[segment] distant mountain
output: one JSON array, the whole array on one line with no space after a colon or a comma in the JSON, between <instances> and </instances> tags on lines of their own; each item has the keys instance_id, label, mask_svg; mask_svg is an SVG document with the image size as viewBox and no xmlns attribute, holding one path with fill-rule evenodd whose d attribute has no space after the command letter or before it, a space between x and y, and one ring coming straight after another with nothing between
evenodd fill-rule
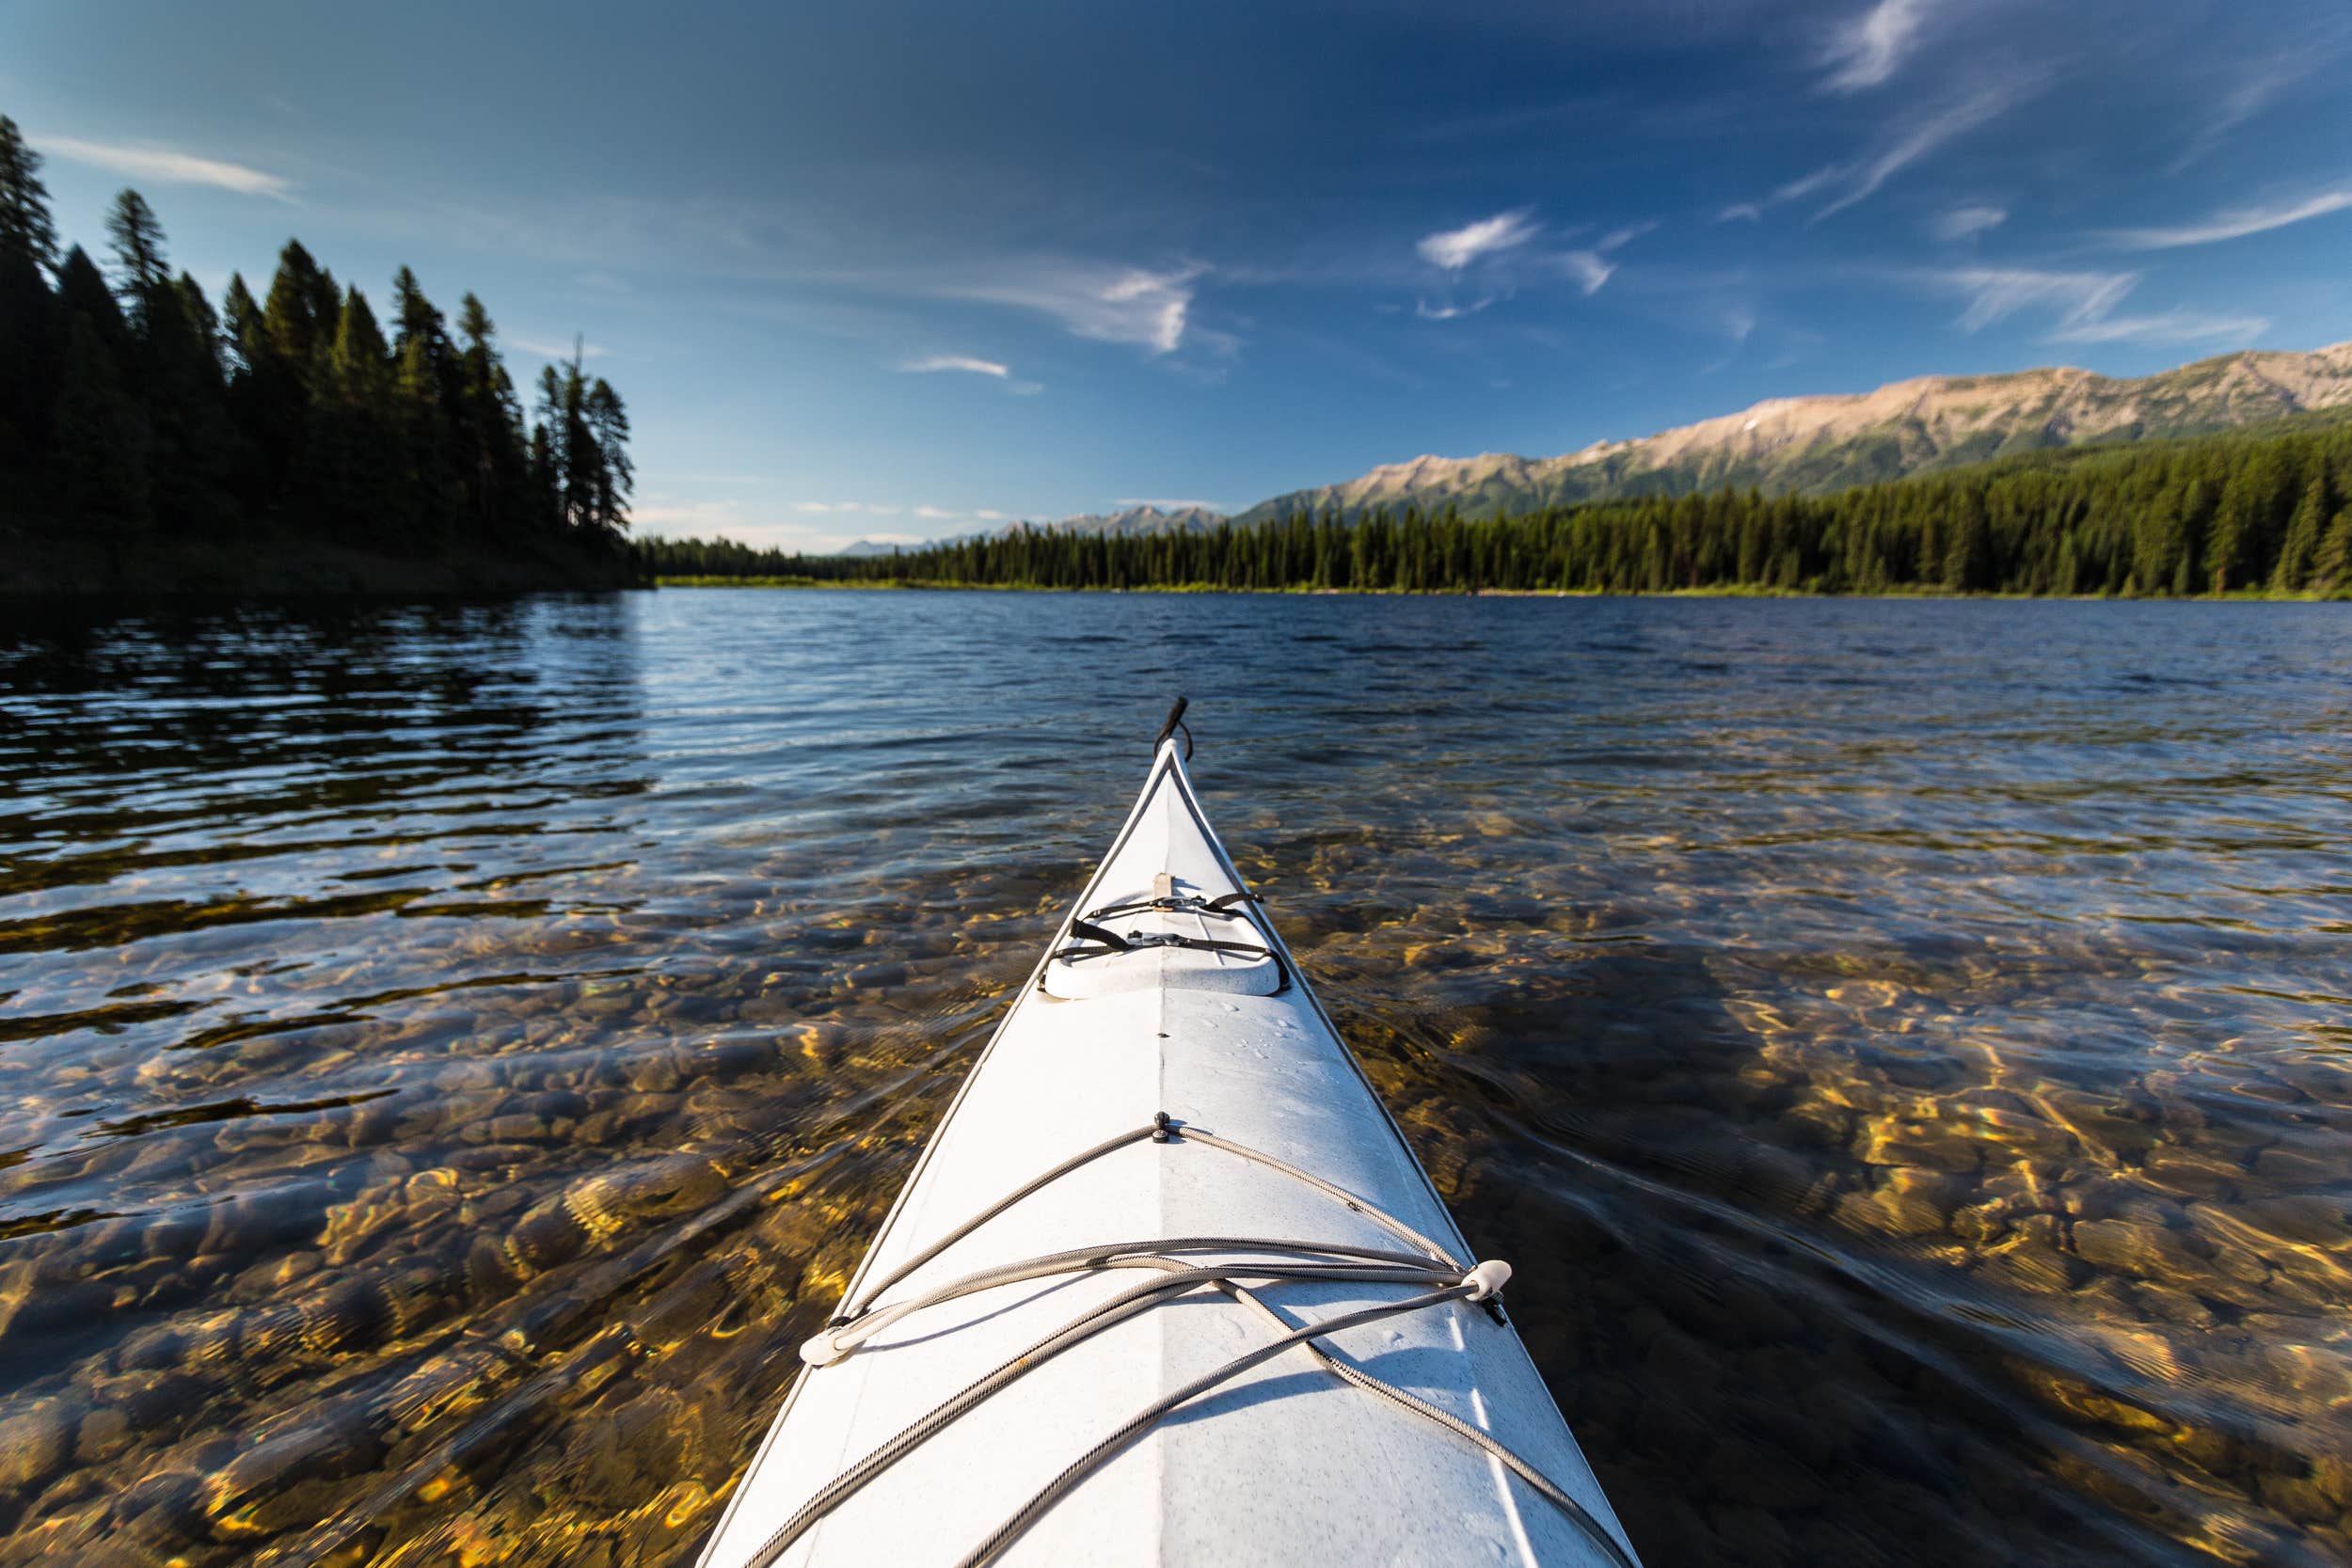
<instances>
[{"instance_id":1,"label":"distant mountain","mask_svg":"<svg viewBox=\"0 0 2352 1568\"><path fill-rule=\"evenodd\" d=\"M1044 522L1009 523L992 531L1002 535L1024 526L1073 533L1135 536L1184 532L1212 529L1226 519L1224 515L1198 505L1167 511L1145 503L1114 513L1080 515Z\"/></svg>"},{"instance_id":2,"label":"distant mountain","mask_svg":"<svg viewBox=\"0 0 2352 1568\"><path fill-rule=\"evenodd\" d=\"M2203 433L2352 404L2352 341L2306 353L2246 352L2211 358L2140 379L2112 379L2071 367L1983 376L1928 376L1894 383L1868 393L1785 398L1641 439L1603 442L1566 455L1535 459L1498 452L1460 460L1429 456L1374 469L1360 478L1277 496L1233 517L1244 525L1303 511L1354 515L1413 505L1486 515L1613 498L1755 486L1768 493L1823 492L2037 449Z\"/></svg>"},{"instance_id":3,"label":"distant mountain","mask_svg":"<svg viewBox=\"0 0 2352 1568\"><path fill-rule=\"evenodd\" d=\"M954 536L936 543L958 543L969 539L1006 535L1023 528L1077 533L1139 536L1209 530L1227 520L1224 515L1200 506L1166 510L1146 504L1108 514L1079 515L1048 521L1011 521L979 533ZM922 547L860 539L835 553L842 556L886 556L896 549Z\"/></svg>"}]
</instances>

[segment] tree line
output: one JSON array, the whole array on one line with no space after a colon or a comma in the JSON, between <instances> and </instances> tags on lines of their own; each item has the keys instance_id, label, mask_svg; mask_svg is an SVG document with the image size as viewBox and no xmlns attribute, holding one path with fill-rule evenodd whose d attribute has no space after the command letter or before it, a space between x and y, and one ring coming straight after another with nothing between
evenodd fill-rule
<instances>
[{"instance_id":1,"label":"tree line","mask_svg":"<svg viewBox=\"0 0 2352 1568\"><path fill-rule=\"evenodd\" d=\"M2352 595L2352 424L2319 424L2135 445L2060 450L1817 496L1729 492L1587 503L1485 519L1410 508L1347 520L1335 513L1177 534L1111 537L1030 528L869 557L811 556L755 550L726 541L653 540L636 546L641 571L659 577L767 578L815 582L948 584L1086 589L1209 588L1243 590L1899 593L1916 592L2179 596L2250 592Z\"/></svg>"},{"instance_id":2,"label":"tree line","mask_svg":"<svg viewBox=\"0 0 2352 1568\"><path fill-rule=\"evenodd\" d=\"M488 311L469 293L453 328L404 266L393 279L389 334L358 287L341 284L297 240L287 243L263 297L232 274L216 309L188 272L172 273L160 221L136 190L120 192L107 220L112 265L103 268L78 244L60 254L38 156L10 119L0 116L0 519L61 541L102 540L111 547L186 540L309 539L388 555L430 556L456 545L513 551L557 540L617 550L633 484L628 416L619 394L574 361L542 370L530 421L499 351Z\"/></svg>"}]
</instances>

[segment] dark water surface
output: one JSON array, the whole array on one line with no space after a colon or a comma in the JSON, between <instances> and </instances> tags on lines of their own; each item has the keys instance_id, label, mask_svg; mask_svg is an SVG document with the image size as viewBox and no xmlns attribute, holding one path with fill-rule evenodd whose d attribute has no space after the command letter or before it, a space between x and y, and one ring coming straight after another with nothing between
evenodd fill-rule
<instances>
[{"instance_id":1,"label":"dark water surface","mask_svg":"<svg viewBox=\"0 0 2352 1568\"><path fill-rule=\"evenodd\" d=\"M514 605L134 618L71 630L0 627L0 1562L685 1563L960 1075L1129 804L1168 693L1192 693L1209 809L1481 1251L1517 1262L1516 1317L1651 1564L2343 1563L2352 1545L2352 612L2326 606L1159 597L679 592Z\"/></svg>"}]
</instances>

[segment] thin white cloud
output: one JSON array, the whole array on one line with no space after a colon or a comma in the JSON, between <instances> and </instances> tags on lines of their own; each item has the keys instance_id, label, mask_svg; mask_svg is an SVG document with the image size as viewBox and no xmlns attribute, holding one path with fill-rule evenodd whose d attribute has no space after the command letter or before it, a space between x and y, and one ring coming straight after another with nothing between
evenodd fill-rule
<instances>
[{"instance_id":1,"label":"thin white cloud","mask_svg":"<svg viewBox=\"0 0 2352 1568\"><path fill-rule=\"evenodd\" d=\"M1867 10L1850 19L1835 31L1823 62L1830 71L1822 85L1827 91L1850 94L1881 86L1897 74L1915 49L1933 6L1932 0L1878 0Z\"/></svg>"},{"instance_id":2,"label":"thin white cloud","mask_svg":"<svg viewBox=\"0 0 2352 1568\"><path fill-rule=\"evenodd\" d=\"M2056 321L2041 341L2055 343L2131 343L2175 344L2217 341L2247 343L2269 330L2269 319L2254 315L2201 312L2177 308L2166 312L2119 315L2116 309L2141 281L2137 272L2056 271L2018 268L1959 268L1921 275L1931 287L1963 296L1968 304L1954 325L1972 333L2028 310L2053 311Z\"/></svg>"},{"instance_id":3,"label":"thin white cloud","mask_svg":"<svg viewBox=\"0 0 2352 1568\"><path fill-rule=\"evenodd\" d=\"M2287 203L2233 209L2198 223L2174 227L2118 230L2108 236L2113 243L2128 248L2172 248L2221 242L2282 228L2352 207L2352 186Z\"/></svg>"},{"instance_id":4,"label":"thin white cloud","mask_svg":"<svg viewBox=\"0 0 2352 1568\"><path fill-rule=\"evenodd\" d=\"M167 148L95 142L70 136L48 135L32 138L40 150L76 163L135 180L215 187L293 203L293 184L284 178L239 164L202 157Z\"/></svg>"},{"instance_id":5,"label":"thin white cloud","mask_svg":"<svg viewBox=\"0 0 2352 1568\"><path fill-rule=\"evenodd\" d=\"M1532 217L1532 209L1516 209L1454 230L1430 233L1418 243L1417 251L1428 263L1457 273L1478 260L1518 248L1532 241L1539 231Z\"/></svg>"},{"instance_id":6,"label":"thin white cloud","mask_svg":"<svg viewBox=\"0 0 2352 1568\"><path fill-rule=\"evenodd\" d=\"M1836 197L1813 215L1817 222L1867 199L1899 173L1968 132L1989 122L2030 94L2033 83L2013 81L1978 90L1908 124L1874 152L1844 164L1828 166L1775 191L1773 201L1799 199L1834 190Z\"/></svg>"},{"instance_id":7,"label":"thin white cloud","mask_svg":"<svg viewBox=\"0 0 2352 1568\"><path fill-rule=\"evenodd\" d=\"M983 508L976 511L973 515L977 519L993 522L1009 520L1008 515L996 510Z\"/></svg>"},{"instance_id":8,"label":"thin white cloud","mask_svg":"<svg viewBox=\"0 0 2352 1568\"><path fill-rule=\"evenodd\" d=\"M2058 332L2102 322L2141 279L2138 273L2065 272L2023 268L1959 268L1925 275L1932 286L1963 295L1969 303L1955 324L1964 332L1976 332L2028 309L2047 309L2058 312Z\"/></svg>"},{"instance_id":9,"label":"thin white cloud","mask_svg":"<svg viewBox=\"0 0 2352 1568\"><path fill-rule=\"evenodd\" d=\"M761 515L732 499L685 502L663 499L631 507L632 529L641 536L724 538L757 548L773 548L806 554L833 553L851 542L851 536L817 531L802 524Z\"/></svg>"},{"instance_id":10,"label":"thin white cloud","mask_svg":"<svg viewBox=\"0 0 2352 1568\"><path fill-rule=\"evenodd\" d=\"M1616 270L1615 264L1608 261L1597 250L1578 250L1562 253L1556 260L1559 265L1588 297L1597 292Z\"/></svg>"},{"instance_id":11,"label":"thin white cloud","mask_svg":"<svg viewBox=\"0 0 2352 1568\"><path fill-rule=\"evenodd\" d=\"M901 372L909 373L966 372L1006 380L1010 374L1009 367L1002 363L963 356L943 355L921 357L902 363L898 367Z\"/></svg>"},{"instance_id":12,"label":"thin white cloud","mask_svg":"<svg viewBox=\"0 0 2352 1568\"><path fill-rule=\"evenodd\" d=\"M1753 202L1738 202L1726 205L1718 213L1715 221L1721 223L1739 221L1760 222L1764 211L1760 204Z\"/></svg>"},{"instance_id":13,"label":"thin white cloud","mask_svg":"<svg viewBox=\"0 0 2352 1568\"><path fill-rule=\"evenodd\" d=\"M861 514L888 516L900 515L905 509L898 505L855 501L826 502L804 500L794 503L795 510L804 513L821 515Z\"/></svg>"},{"instance_id":14,"label":"thin white cloud","mask_svg":"<svg viewBox=\"0 0 2352 1568\"><path fill-rule=\"evenodd\" d=\"M567 361L574 357L575 344L524 333L501 332L501 337L504 343L526 354L552 361ZM582 342L577 346L581 359L595 359L608 356L611 352L606 346L593 342Z\"/></svg>"},{"instance_id":15,"label":"thin white cloud","mask_svg":"<svg viewBox=\"0 0 2352 1568\"><path fill-rule=\"evenodd\" d=\"M1005 270L1000 276L945 285L933 291L941 295L1004 305L1043 313L1060 322L1072 334L1091 340L1143 347L1155 356L1175 353L1186 338L1195 282L1208 269L1197 264L1163 271L1055 261Z\"/></svg>"},{"instance_id":16,"label":"thin white cloud","mask_svg":"<svg viewBox=\"0 0 2352 1568\"><path fill-rule=\"evenodd\" d=\"M2338 31L2297 42L2297 46L2267 57L2239 64L2232 85L2214 106L2211 116L2167 172L2178 174L2211 152L2233 131L2266 110L2271 104L2342 53L2344 33Z\"/></svg>"},{"instance_id":17,"label":"thin white cloud","mask_svg":"<svg viewBox=\"0 0 2352 1568\"><path fill-rule=\"evenodd\" d=\"M928 520L951 520L957 518L960 515L954 512L928 505L919 505L913 509L914 516Z\"/></svg>"},{"instance_id":18,"label":"thin white cloud","mask_svg":"<svg viewBox=\"0 0 2352 1568\"><path fill-rule=\"evenodd\" d=\"M1475 314L1487 309L1503 297L1501 293L1490 293L1466 303L1446 302L1435 303L1425 299L1417 299L1415 305L1415 314L1422 319L1439 322L1458 319Z\"/></svg>"},{"instance_id":19,"label":"thin white cloud","mask_svg":"<svg viewBox=\"0 0 2352 1568\"><path fill-rule=\"evenodd\" d=\"M1927 225L1930 233L1936 239L1947 242L1956 242L1973 239L2004 223L2009 214L2006 209L1989 204L1969 204L1955 207L1935 215Z\"/></svg>"},{"instance_id":20,"label":"thin white cloud","mask_svg":"<svg viewBox=\"0 0 2352 1568\"><path fill-rule=\"evenodd\" d=\"M1658 227L1654 220L1622 226L1604 234L1590 247L1559 252L1545 259L1568 278L1588 297L1597 293L1621 265L1611 254Z\"/></svg>"},{"instance_id":21,"label":"thin white cloud","mask_svg":"<svg viewBox=\"0 0 2352 1568\"><path fill-rule=\"evenodd\" d=\"M1227 510L1220 502L1193 499L1152 499L1122 498L1113 503L1120 508L1148 507L1163 512L1171 513L1188 510L1200 510L1221 514Z\"/></svg>"},{"instance_id":22,"label":"thin white cloud","mask_svg":"<svg viewBox=\"0 0 2352 1568\"><path fill-rule=\"evenodd\" d=\"M2162 314L2109 317L2065 325L2048 335L2045 341L2056 342L2104 342L2122 341L2164 344L2224 341L2247 343L2265 333L2272 324L2266 317L2201 313L2177 309Z\"/></svg>"}]
</instances>

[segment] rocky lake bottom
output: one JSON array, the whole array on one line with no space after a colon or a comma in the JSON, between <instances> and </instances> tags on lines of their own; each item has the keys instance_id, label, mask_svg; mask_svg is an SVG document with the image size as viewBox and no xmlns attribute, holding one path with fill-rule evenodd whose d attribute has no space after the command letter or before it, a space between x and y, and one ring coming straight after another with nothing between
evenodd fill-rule
<instances>
[{"instance_id":1,"label":"rocky lake bottom","mask_svg":"<svg viewBox=\"0 0 2352 1568\"><path fill-rule=\"evenodd\" d=\"M1130 803L1168 697L1189 692L1207 808L1477 1248L1514 1261L1513 1314L1638 1546L1652 1564L2338 1564L2352 1545L2352 609L2320 605L1341 598L673 591L448 605L125 611L0 631L0 1563L689 1564L964 1069Z\"/></svg>"}]
</instances>

